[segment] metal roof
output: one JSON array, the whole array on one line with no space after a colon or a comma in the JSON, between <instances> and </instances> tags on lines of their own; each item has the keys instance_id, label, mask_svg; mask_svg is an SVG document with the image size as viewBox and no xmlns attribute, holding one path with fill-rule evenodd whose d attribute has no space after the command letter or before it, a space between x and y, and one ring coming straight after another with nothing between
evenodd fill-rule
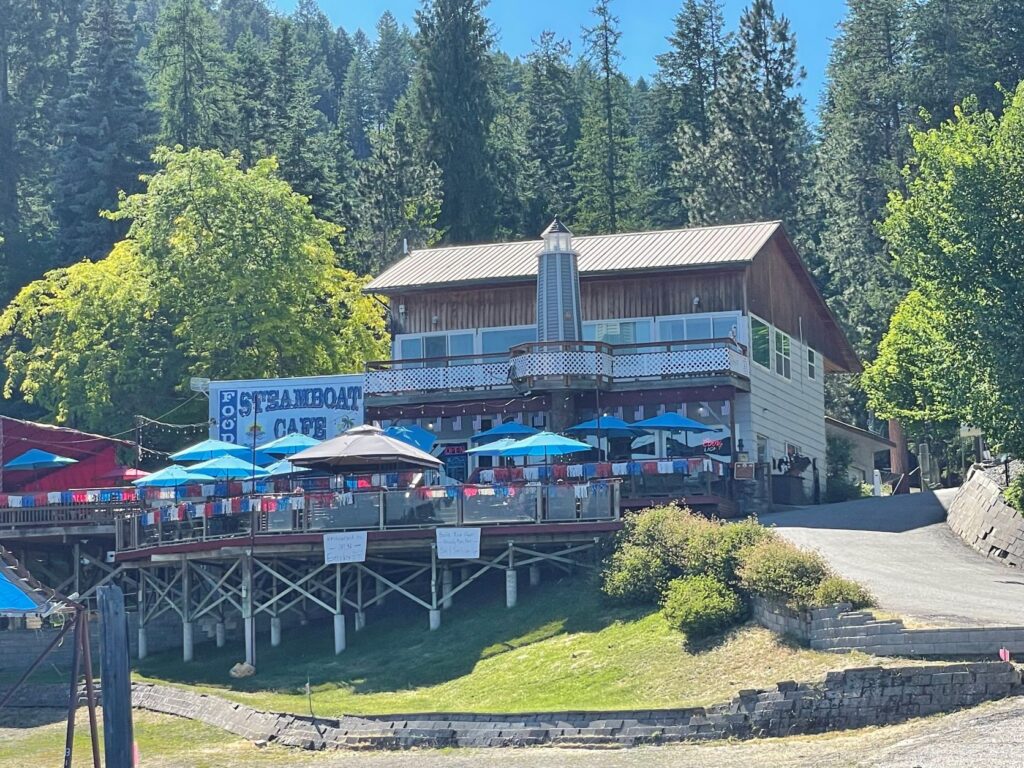
<instances>
[{"instance_id":1,"label":"metal roof","mask_svg":"<svg viewBox=\"0 0 1024 768\"><path fill-rule=\"evenodd\" d=\"M674 269L750 262L781 225L780 221L771 221L698 228L573 237L573 248L578 254L578 264L581 275L641 270ZM527 280L537 275L537 258L544 244L539 238L524 241L458 246L446 246L414 251L371 281L363 291L370 293L387 293L400 290L451 284Z\"/></svg>"}]
</instances>

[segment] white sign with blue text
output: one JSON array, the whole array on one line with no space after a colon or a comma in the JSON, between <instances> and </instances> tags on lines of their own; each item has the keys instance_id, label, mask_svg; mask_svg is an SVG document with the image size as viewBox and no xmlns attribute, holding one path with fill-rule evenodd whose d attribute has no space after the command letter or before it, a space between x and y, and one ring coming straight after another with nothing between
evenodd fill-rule
<instances>
[{"instance_id":1,"label":"white sign with blue text","mask_svg":"<svg viewBox=\"0 0 1024 768\"><path fill-rule=\"evenodd\" d=\"M481 528L436 528L437 558L442 559L478 559L480 555L480 540Z\"/></svg>"},{"instance_id":2,"label":"white sign with blue text","mask_svg":"<svg viewBox=\"0 0 1024 768\"><path fill-rule=\"evenodd\" d=\"M334 564L357 563L366 562L367 532L363 531L328 533L323 535L324 553L324 564Z\"/></svg>"},{"instance_id":3,"label":"white sign with blue text","mask_svg":"<svg viewBox=\"0 0 1024 768\"><path fill-rule=\"evenodd\" d=\"M320 441L332 438L352 427L363 423L363 374L340 375L253 380L210 381L209 388L210 437L239 445L258 445L292 433L300 433Z\"/></svg>"}]
</instances>

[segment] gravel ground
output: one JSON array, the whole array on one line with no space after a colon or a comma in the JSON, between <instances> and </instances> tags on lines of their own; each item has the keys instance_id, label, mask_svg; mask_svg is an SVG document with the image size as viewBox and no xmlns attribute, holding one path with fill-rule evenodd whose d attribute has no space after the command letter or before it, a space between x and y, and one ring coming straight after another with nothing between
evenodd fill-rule
<instances>
[{"instance_id":1,"label":"gravel ground","mask_svg":"<svg viewBox=\"0 0 1024 768\"><path fill-rule=\"evenodd\" d=\"M985 559L949 530L945 522L945 507L953 498L955 488L931 494L915 494L796 509L762 516L761 523L777 526L780 533L797 544L820 551L840 574L864 583L878 599L881 607L922 625L993 626L1024 626L1024 573Z\"/></svg>"}]
</instances>

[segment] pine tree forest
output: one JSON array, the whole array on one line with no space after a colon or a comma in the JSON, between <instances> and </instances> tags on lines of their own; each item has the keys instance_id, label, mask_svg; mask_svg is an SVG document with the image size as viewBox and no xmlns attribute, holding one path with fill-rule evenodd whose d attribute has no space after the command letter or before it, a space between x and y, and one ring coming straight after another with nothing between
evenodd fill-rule
<instances>
[{"instance_id":1,"label":"pine tree forest","mask_svg":"<svg viewBox=\"0 0 1024 768\"><path fill-rule=\"evenodd\" d=\"M912 129L941 124L968 97L997 114L1024 74L1024 0L853 0L834 38L821 107L811 118L797 89L804 78L789 22L770 0L751 0L733 29L726 27L718 0L683 0L665 28L653 78L632 80L622 72L617 0L597 0L575 47L552 31L542 33L527 56L510 57L484 12L487 0L423 0L410 28L385 12L372 30L347 30L333 25L314 0L300 0L286 16L262 0L0 0L0 295L6 388L0 410L96 427L101 421L67 393L49 393L48 372L32 385L20 369L43 333L59 336L42 312L28 323L31 295L70 301L75 280L106 280L115 262L89 276L83 266L111 258L146 273L131 290L160 296L130 320L168 352L128 386L138 388L136 412L165 411L185 376L317 373L370 354L370 336L353 334L353 349L327 347L313 363L275 354L272 365L254 365L241 348L228 371L196 334L202 320L176 309L161 277L174 257L150 248L158 180L177 191L180 169L257 194L280 195L279 179L297 195L282 226L314 228L302 250L319 253L310 273L343 281L346 290L318 292L351 322L383 332L357 298L359 281L397 261L406 249L431 245L536 237L554 215L582 234L782 219L860 355L870 361L907 286L893 267L878 227L891 192L906 188ZM864 424L868 412L855 380L832 382L828 407L841 418ZM65 352L83 372L96 341ZM200 203L181 198L179 211L203 211ZM111 302L140 303L112 287ZM139 395L146 389L169 394L167 402Z\"/></svg>"}]
</instances>

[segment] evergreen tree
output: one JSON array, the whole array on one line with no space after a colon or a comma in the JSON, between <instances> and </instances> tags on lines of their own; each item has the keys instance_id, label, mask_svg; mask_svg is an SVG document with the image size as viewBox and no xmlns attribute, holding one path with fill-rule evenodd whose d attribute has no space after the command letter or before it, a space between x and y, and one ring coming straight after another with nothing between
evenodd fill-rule
<instances>
[{"instance_id":1,"label":"evergreen tree","mask_svg":"<svg viewBox=\"0 0 1024 768\"><path fill-rule=\"evenodd\" d=\"M372 54L370 79L376 115L376 124L379 129L386 124L398 101L407 91L414 63L414 56L410 35L404 27L400 27L390 11L384 11L377 24L377 41Z\"/></svg>"},{"instance_id":2,"label":"evergreen tree","mask_svg":"<svg viewBox=\"0 0 1024 768\"><path fill-rule=\"evenodd\" d=\"M495 230L493 208L496 192L493 181L487 140L495 110L491 87L492 68L490 59L491 29L483 14L485 0L431 0L415 13L419 32L416 42L419 58L417 77L418 118L427 142L427 156L441 168L443 192L439 224L449 242L465 242L491 239Z\"/></svg>"},{"instance_id":3,"label":"evergreen tree","mask_svg":"<svg viewBox=\"0 0 1024 768\"><path fill-rule=\"evenodd\" d=\"M358 195L362 208L359 225L349 250L354 256L353 270L373 274L379 272L400 258L404 249L421 248L435 243L441 234L435 226L441 207L441 186L439 169L422 155L403 118L396 118L382 130L373 134L371 155L360 166Z\"/></svg>"},{"instance_id":4,"label":"evergreen tree","mask_svg":"<svg viewBox=\"0 0 1024 768\"><path fill-rule=\"evenodd\" d=\"M901 187L901 171L911 148L907 126L914 114L907 96L913 87L908 62L912 41L908 20L909 0L851 0L849 16L841 25L828 68L829 84L821 114L820 172L817 176L817 194L824 218L820 247L826 275L825 292L834 311L843 319L848 334L861 355L871 357L901 293L902 283L894 273L889 256L875 225L882 218L889 191Z\"/></svg>"},{"instance_id":5,"label":"evergreen tree","mask_svg":"<svg viewBox=\"0 0 1024 768\"><path fill-rule=\"evenodd\" d=\"M577 223L583 232L615 232L627 224L630 214L630 183L633 170L635 139L631 130L628 109L630 94L629 84L618 68L620 31L618 18L611 13L609 0L598 0L592 11L598 20L594 27L583 29L587 60L586 79L587 94L581 122L581 136L576 148L574 175L578 197Z\"/></svg>"},{"instance_id":6,"label":"evergreen tree","mask_svg":"<svg viewBox=\"0 0 1024 768\"><path fill-rule=\"evenodd\" d=\"M236 116L234 147L240 151L246 163L250 165L268 154L267 144L273 129L272 78L267 47L250 31L246 31L237 40L231 66L235 100L234 112Z\"/></svg>"},{"instance_id":7,"label":"evergreen tree","mask_svg":"<svg viewBox=\"0 0 1024 768\"><path fill-rule=\"evenodd\" d=\"M221 33L212 15L201 0L171 0L160 14L155 35L147 53L155 72L153 87L161 117L160 143L188 147L223 147L230 134L230 86L225 52L220 41Z\"/></svg>"},{"instance_id":8,"label":"evergreen tree","mask_svg":"<svg viewBox=\"0 0 1024 768\"><path fill-rule=\"evenodd\" d=\"M568 221L575 221L574 190L572 172L574 146L579 137L581 104L576 92L573 74L568 62L570 47L566 41L556 38L552 31L544 31L527 58L524 88L526 156L529 163L526 182L526 209L524 213L524 229L527 236L539 233L556 215Z\"/></svg>"},{"instance_id":9,"label":"evergreen tree","mask_svg":"<svg viewBox=\"0 0 1024 768\"><path fill-rule=\"evenodd\" d=\"M104 256L124 232L123 225L101 218L98 211L114 209L120 190L130 193L136 190L149 153L153 120L146 103L148 98L136 61L133 33L127 17L124 0L90 0L80 33L79 54L71 72L69 96L62 102L58 130L57 214L60 227L60 253L65 263Z\"/></svg>"},{"instance_id":10,"label":"evergreen tree","mask_svg":"<svg viewBox=\"0 0 1024 768\"><path fill-rule=\"evenodd\" d=\"M236 50L238 42L241 38L248 34L265 43L269 41L273 17L266 0L220 0L217 9L217 19L223 31L224 44L230 50Z\"/></svg>"},{"instance_id":11,"label":"evergreen tree","mask_svg":"<svg viewBox=\"0 0 1024 768\"><path fill-rule=\"evenodd\" d=\"M314 210L323 218L333 221L337 220L337 214L329 128L325 117L315 107L316 97L307 78L308 67L297 39L295 27L287 20L280 20L274 27L270 55L271 87L270 91L273 110L271 118L269 151L278 158L281 175L300 193L310 197Z\"/></svg>"},{"instance_id":12,"label":"evergreen tree","mask_svg":"<svg viewBox=\"0 0 1024 768\"><path fill-rule=\"evenodd\" d=\"M678 190L671 182L672 167L681 160L676 139L680 126L692 128L696 140L707 141L711 131L711 105L723 72L730 36L725 33L720 3L715 0L685 0L674 20L673 32L667 39L670 50L656 57L658 69L643 115L640 138L642 149L641 162L645 188L649 190L650 204L646 215L655 227L677 226L687 218Z\"/></svg>"},{"instance_id":13,"label":"evergreen tree","mask_svg":"<svg viewBox=\"0 0 1024 768\"><path fill-rule=\"evenodd\" d=\"M677 139L681 160L675 165L675 179L691 224L714 224L754 220L783 219L799 240L808 169L804 158L810 146L800 98L794 91L804 74L795 61L795 42L787 19L776 14L771 0L755 0L742 14L736 40L726 59L720 86L712 97L709 135L703 136L697 127L682 124Z\"/></svg>"},{"instance_id":14,"label":"evergreen tree","mask_svg":"<svg viewBox=\"0 0 1024 768\"><path fill-rule=\"evenodd\" d=\"M371 66L372 52L370 42L360 29L353 37L353 54L344 80L340 122L343 127L349 147L357 160L364 160L370 153L369 131L375 120L375 108L371 80Z\"/></svg>"},{"instance_id":15,"label":"evergreen tree","mask_svg":"<svg viewBox=\"0 0 1024 768\"><path fill-rule=\"evenodd\" d=\"M314 98L314 107L326 117L329 124L337 124L342 97L342 86L351 56L350 44L346 50L339 50L339 42L348 38L340 28L336 33L329 20L314 0L299 0L291 19L305 68L303 75Z\"/></svg>"}]
</instances>

